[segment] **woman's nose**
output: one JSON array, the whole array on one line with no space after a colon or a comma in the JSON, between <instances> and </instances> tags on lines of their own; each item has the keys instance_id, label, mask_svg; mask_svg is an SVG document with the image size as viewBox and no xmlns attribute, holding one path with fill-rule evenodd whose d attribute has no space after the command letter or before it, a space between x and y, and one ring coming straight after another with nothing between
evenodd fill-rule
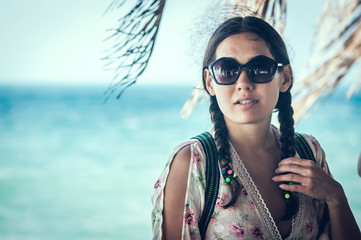
<instances>
[{"instance_id":1,"label":"woman's nose","mask_svg":"<svg viewBox=\"0 0 361 240\"><path fill-rule=\"evenodd\" d=\"M238 90L252 90L254 86L254 83L251 82L248 77L245 71L243 70L239 76L236 82L236 86Z\"/></svg>"}]
</instances>

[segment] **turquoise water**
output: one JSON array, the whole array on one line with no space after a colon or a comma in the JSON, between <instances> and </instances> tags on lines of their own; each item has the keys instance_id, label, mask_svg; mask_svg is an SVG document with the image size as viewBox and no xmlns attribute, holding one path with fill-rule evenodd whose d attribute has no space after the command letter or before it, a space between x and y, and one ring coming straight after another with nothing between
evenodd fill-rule
<instances>
[{"instance_id":1,"label":"turquoise water","mask_svg":"<svg viewBox=\"0 0 361 240\"><path fill-rule=\"evenodd\" d=\"M188 119L179 118L179 111L191 92L192 87L160 87L136 86L129 89L119 101L111 99L104 105L103 87L36 87L0 87L0 239L100 239L147 239L151 238L150 217L150 192L172 149L175 145L211 127L206 101L201 103ZM357 176L356 168L358 155L361 151L361 95L354 97L347 103L339 92L330 99L317 111L297 125L297 131L312 133L321 143L326 152L331 170L337 180L343 184L353 211L360 226L361 220L361 178Z\"/></svg>"}]
</instances>

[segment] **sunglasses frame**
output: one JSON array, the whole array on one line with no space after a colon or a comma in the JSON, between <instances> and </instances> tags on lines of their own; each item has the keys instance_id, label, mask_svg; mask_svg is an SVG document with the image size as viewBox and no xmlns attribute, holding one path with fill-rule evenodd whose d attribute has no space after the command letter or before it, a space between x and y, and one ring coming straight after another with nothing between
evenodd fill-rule
<instances>
[{"instance_id":1,"label":"sunglasses frame","mask_svg":"<svg viewBox=\"0 0 361 240\"><path fill-rule=\"evenodd\" d=\"M259 84L264 84L268 83L272 81L276 72L279 67L283 67L284 66L282 63L278 63L274 60L268 57L263 55L260 55L253 58L245 64L244 65L239 63L235 60L231 58L225 57L220 58L211 63L207 66L204 67L204 69L208 69L212 77L218 85L232 85L237 81L243 70L245 70L246 74L248 78L252 83ZM238 66L240 67L240 71L233 82L229 83L219 83L215 76L213 68L215 64L224 59L225 59L234 63ZM258 59L266 59L272 62L274 66L274 70L268 81L264 82L258 82L254 81L249 72L250 69L248 69L251 63Z\"/></svg>"}]
</instances>

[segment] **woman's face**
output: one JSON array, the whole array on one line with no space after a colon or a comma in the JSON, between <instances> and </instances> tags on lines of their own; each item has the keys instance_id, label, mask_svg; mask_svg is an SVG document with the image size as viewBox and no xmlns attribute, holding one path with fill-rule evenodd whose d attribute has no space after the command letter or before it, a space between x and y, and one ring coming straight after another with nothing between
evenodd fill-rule
<instances>
[{"instance_id":1,"label":"woman's face","mask_svg":"<svg viewBox=\"0 0 361 240\"><path fill-rule=\"evenodd\" d=\"M284 67L284 71L277 70L271 82L264 84L257 84L250 81L243 70L236 82L231 85L218 85L211 76L208 69L205 69L204 75L205 77L207 90L212 96L216 96L218 104L224 116L227 126L231 124L246 124L262 122L270 124L272 112L277 102L279 96L279 92L286 92L291 83L292 70L289 65ZM241 33L226 38L219 44L216 50L216 60L223 57L232 58L241 64L245 64L255 57L261 55L274 59L265 41L257 35L252 33Z\"/></svg>"}]
</instances>

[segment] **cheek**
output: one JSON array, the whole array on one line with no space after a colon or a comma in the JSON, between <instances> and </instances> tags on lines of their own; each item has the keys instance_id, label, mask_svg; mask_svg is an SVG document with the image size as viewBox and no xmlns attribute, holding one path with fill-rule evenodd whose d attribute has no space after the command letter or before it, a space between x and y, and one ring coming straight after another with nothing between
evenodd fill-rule
<instances>
[{"instance_id":1,"label":"cheek","mask_svg":"<svg viewBox=\"0 0 361 240\"><path fill-rule=\"evenodd\" d=\"M275 108L278 102L279 96L279 92L275 93L277 94L274 100L273 104L273 108Z\"/></svg>"},{"instance_id":2,"label":"cheek","mask_svg":"<svg viewBox=\"0 0 361 240\"><path fill-rule=\"evenodd\" d=\"M276 107L279 97L280 92L279 91L276 87L273 91L272 89L272 92L269 92L270 96L269 97L269 102L272 106L274 108Z\"/></svg>"},{"instance_id":3,"label":"cheek","mask_svg":"<svg viewBox=\"0 0 361 240\"><path fill-rule=\"evenodd\" d=\"M232 95L232 89L228 86L223 86L217 85L215 86L214 87L214 93L217 99L218 103L225 101L227 101L227 99L230 99Z\"/></svg>"},{"instance_id":4,"label":"cheek","mask_svg":"<svg viewBox=\"0 0 361 240\"><path fill-rule=\"evenodd\" d=\"M272 82L274 82L275 86L273 87L277 88L277 91L280 92L284 86L282 86L283 79L282 79L281 75L277 72Z\"/></svg>"},{"instance_id":5,"label":"cheek","mask_svg":"<svg viewBox=\"0 0 361 240\"><path fill-rule=\"evenodd\" d=\"M225 86L221 86L221 88L215 88L215 95L219 106L221 111L223 113L227 112L227 109L231 106L232 102L232 91L230 90Z\"/></svg>"},{"instance_id":6,"label":"cheek","mask_svg":"<svg viewBox=\"0 0 361 240\"><path fill-rule=\"evenodd\" d=\"M268 91L270 101L272 98L272 104L276 104L278 101L279 96L281 89L281 79L277 73L271 83L272 85Z\"/></svg>"}]
</instances>

